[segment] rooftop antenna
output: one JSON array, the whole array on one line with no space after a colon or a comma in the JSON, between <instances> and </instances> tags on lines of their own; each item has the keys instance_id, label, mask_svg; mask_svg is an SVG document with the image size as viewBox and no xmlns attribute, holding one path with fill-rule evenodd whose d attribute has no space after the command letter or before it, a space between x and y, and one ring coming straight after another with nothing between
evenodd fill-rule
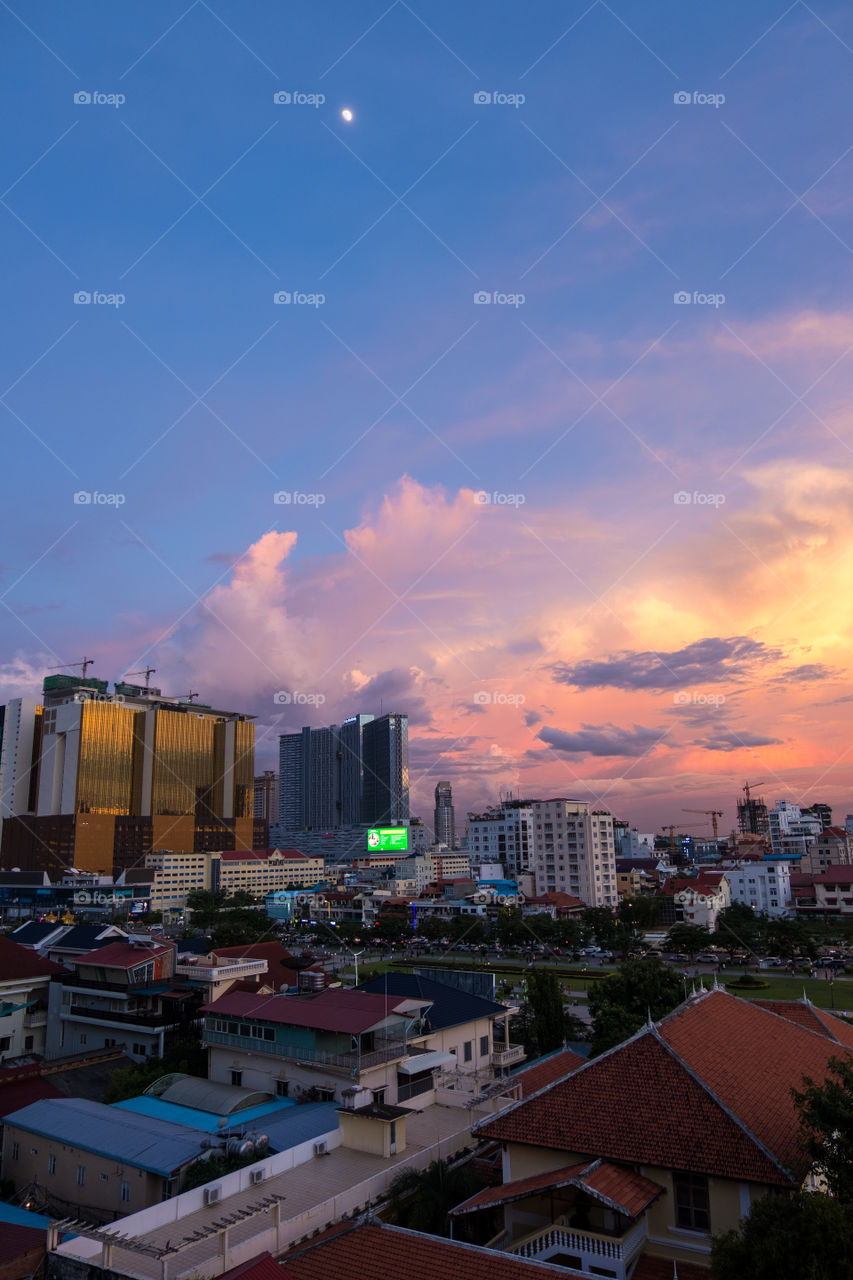
<instances>
[{"instance_id":1,"label":"rooftop antenna","mask_svg":"<svg viewBox=\"0 0 853 1280\"><path fill-rule=\"evenodd\" d=\"M150 684L150 676L156 673L156 669L147 666L144 670L125 673L128 676L137 676L144 675L145 679L145 688L149 690Z\"/></svg>"},{"instance_id":2,"label":"rooftop antenna","mask_svg":"<svg viewBox=\"0 0 853 1280\"><path fill-rule=\"evenodd\" d=\"M186 701L190 703L196 698L201 695L196 692L190 691L185 697Z\"/></svg>"},{"instance_id":3,"label":"rooftop antenna","mask_svg":"<svg viewBox=\"0 0 853 1280\"><path fill-rule=\"evenodd\" d=\"M54 671L80 667L82 671L83 678L85 679L88 667L94 664L95 660L85 657L82 661L69 664L65 664L49 669Z\"/></svg>"}]
</instances>

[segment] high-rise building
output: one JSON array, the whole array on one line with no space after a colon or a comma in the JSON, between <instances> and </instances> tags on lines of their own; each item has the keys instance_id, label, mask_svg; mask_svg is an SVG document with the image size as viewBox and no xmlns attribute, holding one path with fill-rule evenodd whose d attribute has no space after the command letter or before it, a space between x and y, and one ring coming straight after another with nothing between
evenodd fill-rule
<instances>
[{"instance_id":1,"label":"high-rise building","mask_svg":"<svg viewBox=\"0 0 853 1280\"><path fill-rule=\"evenodd\" d=\"M267 770L254 778L254 817L262 819L272 826L278 823L279 798L279 775L271 770Z\"/></svg>"},{"instance_id":2,"label":"high-rise building","mask_svg":"<svg viewBox=\"0 0 853 1280\"><path fill-rule=\"evenodd\" d=\"M589 907L616 907L618 900L612 815L607 812L592 810L587 802L559 798L543 801L533 801L533 845L531 858L537 893L562 891L579 898Z\"/></svg>"},{"instance_id":3,"label":"high-rise building","mask_svg":"<svg viewBox=\"0 0 853 1280\"><path fill-rule=\"evenodd\" d=\"M373 721L374 716L370 714L358 714L343 720L340 730L341 768L341 825L346 826L359 824L362 820L362 802L364 787L364 742L363 738L365 726Z\"/></svg>"},{"instance_id":4,"label":"high-rise building","mask_svg":"<svg viewBox=\"0 0 853 1280\"><path fill-rule=\"evenodd\" d=\"M279 827L283 830L333 830L341 824L340 809L341 766L340 727L333 725L329 727L314 729L305 726L299 734L280 735L279 795Z\"/></svg>"},{"instance_id":5,"label":"high-rise building","mask_svg":"<svg viewBox=\"0 0 853 1280\"><path fill-rule=\"evenodd\" d=\"M498 862L502 864L506 877L513 880L529 872L531 853L533 845L533 810L531 801L507 799L500 806L488 809L482 814L468 813L468 850L473 863Z\"/></svg>"},{"instance_id":6,"label":"high-rise building","mask_svg":"<svg viewBox=\"0 0 853 1280\"><path fill-rule=\"evenodd\" d=\"M832 809L828 804L819 802L806 807L802 807L801 811L803 815L812 815L820 818L822 830L828 830L832 825Z\"/></svg>"},{"instance_id":7,"label":"high-rise building","mask_svg":"<svg viewBox=\"0 0 853 1280\"><path fill-rule=\"evenodd\" d=\"M811 848L823 829L820 816L802 810L798 804L781 799L768 814L769 830L771 845L774 854L801 857L809 856Z\"/></svg>"},{"instance_id":8,"label":"high-rise building","mask_svg":"<svg viewBox=\"0 0 853 1280\"><path fill-rule=\"evenodd\" d=\"M363 731L364 773L362 820L372 825L390 824L408 821L410 814L408 752L408 716L404 714L387 714L379 717L366 724Z\"/></svg>"},{"instance_id":9,"label":"high-rise building","mask_svg":"<svg viewBox=\"0 0 853 1280\"><path fill-rule=\"evenodd\" d=\"M212 848L251 848L264 837L262 822L256 835L253 815L254 729L251 717L161 695L161 690L117 682L111 695L104 681L52 675L44 681L42 705L22 698L10 703L0 773L4 817L0 863L30 869L56 869L57 860L80 870L111 872L135 864L154 848L173 847L200 851Z\"/></svg>"},{"instance_id":10,"label":"high-rise building","mask_svg":"<svg viewBox=\"0 0 853 1280\"><path fill-rule=\"evenodd\" d=\"M449 781L439 781L435 789L434 834L436 843L444 844L449 849L453 849L455 842L455 824L451 785Z\"/></svg>"}]
</instances>

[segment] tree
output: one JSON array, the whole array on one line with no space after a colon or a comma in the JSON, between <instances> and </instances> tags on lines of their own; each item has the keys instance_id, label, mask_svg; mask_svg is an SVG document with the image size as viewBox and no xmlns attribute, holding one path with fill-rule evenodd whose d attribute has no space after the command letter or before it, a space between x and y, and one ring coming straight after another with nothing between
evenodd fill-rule
<instances>
[{"instance_id":1,"label":"tree","mask_svg":"<svg viewBox=\"0 0 853 1280\"><path fill-rule=\"evenodd\" d=\"M534 968L527 975L527 999L532 1011L529 1033L537 1054L541 1056L563 1046L568 1036L576 1030L576 1020L565 1014L563 1006L563 992L555 974L549 970Z\"/></svg>"},{"instance_id":2,"label":"tree","mask_svg":"<svg viewBox=\"0 0 853 1280\"><path fill-rule=\"evenodd\" d=\"M207 1077L207 1055L202 1046L200 1036L173 1041L162 1058L150 1058L131 1067L119 1069L112 1072L102 1100L107 1105L140 1095L161 1076L172 1073L177 1073Z\"/></svg>"},{"instance_id":3,"label":"tree","mask_svg":"<svg viewBox=\"0 0 853 1280\"><path fill-rule=\"evenodd\" d=\"M186 906L191 913L193 924L203 929L208 927L218 920L228 900L224 891L219 890L213 891L201 889L192 889L187 896Z\"/></svg>"},{"instance_id":4,"label":"tree","mask_svg":"<svg viewBox=\"0 0 853 1280\"><path fill-rule=\"evenodd\" d=\"M583 923L591 932L599 945L608 946L615 940L618 924L617 918L610 908L602 907L588 907L583 913L582 917Z\"/></svg>"},{"instance_id":5,"label":"tree","mask_svg":"<svg viewBox=\"0 0 853 1280\"><path fill-rule=\"evenodd\" d=\"M389 942L397 942L411 935L412 931L409 921L401 917L388 913L379 915L373 929L373 937Z\"/></svg>"},{"instance_id":6,"label":"tree","mask_svg":"<svg viewBox=\"0 0 853 1280\"><path fill-rule=\"evenodd\" d=\"M805 1076L803 1091L792 1090L795 1103L800 1112L800 1132L802 1145L814 1162L814 1171L825 1178L830 1193L848 1206L853 1206L853 1063L849 1059L831 1058L828 1064L830 1073L821 1085Z\"/></svg>"},{"instance_id":7,"label":"tree","mask_svg":"<svg viewBox=\"0 0 853 1280\"><path fill-rule=\"evenodd\" d=\"M434 916L424 916L417 920L417 933L419 937L427 941L435 941L444 936L445 928L444 924L441 920Z\"/></svg>"},{"instance_id":8,"label":"tree","mask_svg":"<svg viewBox=\"0 0 853 1280\"><path fill-rule=\"evenodd\" d=\"M619 1043L640 1029L650 1015L656 1021L676 1007L684 998L683 982L681 977L662 962L657 955L623 961L616 972L589 988L588 1006L593 1018L592 1054L596 1055Z\"/></svg>"},{"instance_id":9,"label":"tree","mask_svg":"<svg viewBox=\"0 0 853 1280\"><path fill-rule=\"evenodd\" d=\"M388 1205L390 1221L412 1230L443 1236L449 1236L448 1211L480 1190L484 1183L467 1165L452 1165L446 1160L435 1160L424 1170L407 1170L397 1175L389 1186Z\"/></svg>"},{"instance_id":10,"label":"tree","mask_svg":"<svg viewBox=\"0 0 853 1280\"><path fill-rule=\"evenodd\" d=\"M718 944L728 948L731 958L735 950L740 949L754 951L760 947L762 928L762 917L758 916L752 909L744 904L735 902L718 914L716 922L716 940Z\"/></svg>"},{"instance_id":11,"label":"tree","mask_svg":"<svg viewBox=\"0 0 853 1280\"><path fill-rule=\"evenodd\" d=\"M668 932L666 939L666 944L670 949L687 953L692 961L696 953L712 944L712 934L707 927L685 923L679 923L672 926Z\"/></svg>"},{"instance_id":12,"label":"tree","mask_svg":"<svg viewBox=\"0 0 853 1280\"><path fill-rule=\"evenodd\" d=\"M658 923L662 904L660 899L649 894L641 894L621 899L618 910L619 919L630 928L642 930L652 928Z\"/></svg>"},{"instance_id":13,"label":"tree","mask_svg":"<svg viewBox=\"0 0 853 1280\"><path fill-rule=\"evenodd\" d=\"M848 1206L833 1198L819 1193L803 1192L791 1195L768 1195L757 1202L739 1228L713 1239L711 1260L713 1280L837 1280L841 1276L853 1276L853 1217Z\"/></svg>"}]
</instances>

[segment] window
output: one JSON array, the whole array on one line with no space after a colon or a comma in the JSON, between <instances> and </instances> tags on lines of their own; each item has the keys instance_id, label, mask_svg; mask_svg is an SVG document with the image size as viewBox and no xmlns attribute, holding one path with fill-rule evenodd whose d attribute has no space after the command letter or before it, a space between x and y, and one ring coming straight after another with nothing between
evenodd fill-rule
<instances>
[{"instance_id":1,"label":"window","mask_svg":"<svg viewBox=\"0 0 853 1280\"><path fill-rule=\"evenodd\" d=\"M288 1081L279 1079L275 1082L276 1086L276 1096L281 1097L288 1097Z\"/></svg>"},{"instance_id":2,"label":"window","mask_svg":"<svg viewBox=\"0 0 853 1280\"><path fill-rule=\"evenodd\" d=\"M126 1203L130 1201L130 1184L126 1181L121 1181L121 1201Z\"/></svg>"},{"instance_id":3,"label":"window","mask_svg":"<svg viewBox=\"0 0 853 1280\"><path fill-rule=\"evenodd\" d=\"M56 1159L55 1155L51 1154L48 1158L48 1174L55 1174L56 1168Z\"/></svg>"},{"instance_id":4,"label":"window","mask_svg":"<svg viewBox=\"0 0 853 1280\"><path fill-rule=\"evenodd\" d=\"M231 1070L231 1084L238 1087L242 1085L242 1070Z\"/></svg>"},{"instance_id":5,"label":"window","mask_svg":"<svg viewBox=\"0 0 853 1280\"><path fill-rule=\"evenodd\" d=\"M488 1034L480 1037L480 1053L481 1057L487 1057L490 1051L489 1038Z\"/></svg>"},{"instance_id":6,"label":"window","mask_svg":"<svg viewBox=\"0 0 853 1280\"><path fill-rule=\"evenodd\" d=\"M466 1041L463 1046L463 1060L466 1062L471 1062L473 1055L473 1041Z\"/></svg>"},{"instance_id":7,"label":"window","mask_svg":"<svg viewBox=\"0 0 853 1280\"><path fill-rule=\"evenodd\" d=\"M12 1159L17 1161L19 1157L19 1142L12 1142Z\"/></svg>"},{"instance_id":8,"label":"window","mask_svg":"<svg viewBox=\"0 0 853 1280\"><path fill-rule=\"evenodd\" d=\"M142 1043L134 1043L132 1047L132 1052L137 1055L142 1056L146 1056L147 1052L147 1046Z\"/></svg>"},{"instance_id":9,"label":"window","mask_svg":"<svg viewBox=\"0 0 853 1280\"><path fill-rule=\"evenodd\" d=\"M86 1170L84 1165L77 1165L76 1176L77 1185L83 1187L85 1184L85 1180Z\"/></svg>"},{"instance_id":10,"label":"window","mask_svg":"<svg viewBox=\"0 0 853 1280\"><path fill-rule=\"evenodd\" d=\"M11 1037L8 1036L4 1037L0 1037L0 1051L8 1050L11 1046Z\"/></svg>"},{"instance_id":11,"label":"window","mask_svg":"<svg viewBox=\"0 0 853 1280\"><path fill-rule=\"evenodd\" d=\"M24 1044L24 1048L25 1052L29 1052L33 1049L34 1039L35 1038L31 1035L25 1037Z\"/></svg>"},{"instance_id":12,"label":"window","mask_svg":"<svg viewBox=\"0 0 853 1280\"><path fill-rule=\"evenodd\" d=\"M102 1172L99 1176L101 1182L108 1182L109 1178L108 1174Z\"/></svg>"},{"instance_id":13,"label":"window","mask_svg":"<svg viewBox=\"0 0 853 1280\"><path fill-rule=\"evenodd\" d=\"M33 1156L37 1156L38 1154L38 1149L34 1147L30 1147L30 1155Z\"/></svg>"},{"instance_id":14,"label":"window","mask_svg":"<svg viewBox=\"0 0 853 1280\"><path fill-rule=\"evenodd\" d=\"M673 1176L677 1227L707 1233L710 1229L710 1215L707 1177L700 1175L677 1173Z\"/></svg>"},{"instance_id":15,"label":"window","mask_svg":"<svg viewBox=\"0 0 853 1280\"><path fill-rule=\"evenodd\" d=\"M373 1090L373 1100L375 1104L379 1106L384 1105L385 1101L385 1095L386 1091L383 1087L382 1089Z\"/></svg>"}]
</instances>

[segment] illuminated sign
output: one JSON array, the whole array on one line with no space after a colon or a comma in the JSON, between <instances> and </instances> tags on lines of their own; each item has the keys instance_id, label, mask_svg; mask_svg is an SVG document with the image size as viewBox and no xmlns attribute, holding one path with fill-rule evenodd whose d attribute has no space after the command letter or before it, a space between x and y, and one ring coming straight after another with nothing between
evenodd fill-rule
<instances>
[{"instance_id":1,"label":"illuminated sign","mask_svg":"<svg viewBox=\"0 0 853 1280\"><path fill-rule=\"evenodd\" d=\"M408 828L404 827L370 829L368 833L367 840L368 849L373 852L408 852Z\"/></svg>"}]
</instances>

